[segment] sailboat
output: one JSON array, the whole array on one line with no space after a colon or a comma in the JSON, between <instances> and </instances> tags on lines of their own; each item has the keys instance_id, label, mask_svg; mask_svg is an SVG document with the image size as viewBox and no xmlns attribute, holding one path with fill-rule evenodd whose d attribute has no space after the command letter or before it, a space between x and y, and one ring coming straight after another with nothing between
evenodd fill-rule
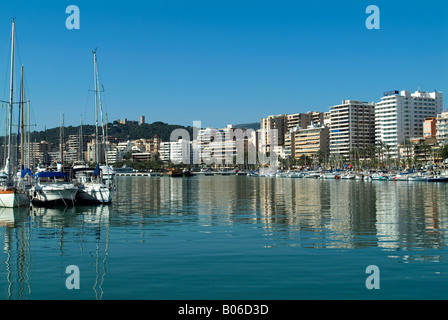
<instances>
[{"instance_id":1,"label":"sailboat","mask_svg":"<svg viewBox=\"0 0 448 320\"><path fill-rule=\"evenodd\" d=\"M12 25L11 52L10 94L8 124L8 142L7 146L8 150L5 168L4 171L5 178L0 187L0 207L20 207L29 205L29 196L27 192L21 188L18 181L15 176L12 164L12 131L13 109L14 74L15 36L15 22L13 18Z\"/></svg>"},{"instance_id":2,"label":"sailboat","mask_svg":"<svg viewBox=\"0 0 448 320\"><path fill-rule=\"evenodd\" d=\"M96 166L94 170L90 168L74 168L74 176L78 181L78 189L77 200L79 203L98 204L108 204L112 202L113 188L110 184L111 183L110 178L106 180L107 184L103 182L101 170L99 163L100 159L99 153L98 128L98 106L101 112L102 130L102 148L106 163L106 167L108 167L106 150L105 133L102 114L101 96L100 93L96 50L93 52L94 56L95 98L95 120L96 124L95 139L95 160Z\"/></svg>"},{"instance_id":3,"label":"sailboat","mask_svg":"<svg viewBox=\"0 0 448 320\"><path fill-rule=\"evenodd\" d=\"M41 171L34 175L36 180L33 186L30 190L30 194L33 205L40 206L54 206L58 205L75 206L76 196L78 189L70 180L69 175L63 172L63 117L61 114L60 142L61 162L57 164L57 170L55 171L49 170Z\"/></svg>"}]
</instances>

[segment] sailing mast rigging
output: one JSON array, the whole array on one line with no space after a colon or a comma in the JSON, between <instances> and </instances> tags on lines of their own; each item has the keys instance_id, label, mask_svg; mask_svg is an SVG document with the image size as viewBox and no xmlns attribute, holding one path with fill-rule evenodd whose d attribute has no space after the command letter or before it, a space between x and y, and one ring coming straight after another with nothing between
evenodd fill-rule
<instances>
[{"instance_id":1,"label":"sailing mast rigging","mask_svg":"<svg viewBox=\"0 0 448 320\"><path fill-rule=\"evenodd\" d=\"M13 18L12 27L11 50L11 60L10 83L10 99L9 104L8 127L8 153L6 167L6 172L8 177L8 181L12 181L12 170L11 166L12 154L12 131L13 109L13 99L14 77L14 69L15 47L15 21Z\"/></svg>"}]
</instances>

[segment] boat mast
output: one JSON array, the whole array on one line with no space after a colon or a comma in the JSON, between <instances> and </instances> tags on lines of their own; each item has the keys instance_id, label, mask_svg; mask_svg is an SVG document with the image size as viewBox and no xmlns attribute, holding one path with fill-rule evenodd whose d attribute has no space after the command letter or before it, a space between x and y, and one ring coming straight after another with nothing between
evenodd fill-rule
<instances>
[{"instance_id":1,"label":"boat mast","mask_svg":"<svg viewBox=\"0 0 448 320\"><path fill-rule=\"evenodd\" d=\"M28 104L27 117L28 121L27 122L27 129L28 127L27 134L27 168L29 168L31 167L30 156L30 152L31 152L30 148L31 144L30 139L30 129L31 125L30 118L30 102L28 99L27 104Z\"/></svg>"},{"instance_id":2,"label":"boat mast","mask_svg":"<svg viewBox=\"0 0 448 320\"><path fill-rule=\"evenodd\" d=\"M11 62L10 85L10 100L9 107L8 136L8 145L7 170L8 180L11 181L12 173L11 167L12 145L11 147L12 141L12 121L13 101L13 97L14 75L14 59L15 49L14 45L15 41L15 22L13 18L12 24L12 28L11 49Z\"/></svg>"},{"instance_id":3,"label":"boat mast","mask_svg":"<svg viewBox=\"0 0 448 320\"><path fill-rule=\"evenodd\" d=\"M95 87L95 161L98 165L99 160L98 139L98 93L97 72L97 63L96 48L93 52L94 56L94 67Z\"/></svg>"},{"instance_id":4,"label":"boat mast","mask_svg":"<svg viewBox=\"0 0 448 320\"><path fill-rule=\"evenodd\" d=\"M79 140L79 154L78 161L84 161L84 156L83 152L84 148L83 149L84 144L83 139L83 132L82 128L83 124L82 115L81 117L80 123Z\"/></svg>"},{"instance_id":5,"label":"boat mast","mask_svg":"<svg viewBox=\"0 0 448 320\"><path fill-rule=\"evenodd\" d=\"M21 155L21 165L24 165L25 155L24 151L25 141L24 118L24 96L23 77L23 66L21 66L21 97L20 101L21 115L21 122L20 139L21 147L20 145Z\"/></svg>"},{"instance_id":6,"label":"boat mast","mask_svg":"<svg viewBox=\"0 0 448 320\"><path fill-rule=\"evenodd\" d=\"M64 171L63 169L64 161L63 157L64 141L63 143L64 137L63 131L64 125L64 115L61 110L61 119L60 136L60 154L61 160L62 172Z\"/></svg>"},{"instance_id":7,"label":"boat mast","mask_svg":"<svg viewBox=\"0 0 448 320\"><path fill-rule=\"evenodd\" d=\"M106 134L104 126L102 105L101 98L101 91L99 88L100 81L99 83L98 69L96 65L96 80L98 88L98 98L100 114L101 118L102 136L102 152L103 150L106 166L108 167L107 155L106 152Z\"/></svg>"}]
</instances>

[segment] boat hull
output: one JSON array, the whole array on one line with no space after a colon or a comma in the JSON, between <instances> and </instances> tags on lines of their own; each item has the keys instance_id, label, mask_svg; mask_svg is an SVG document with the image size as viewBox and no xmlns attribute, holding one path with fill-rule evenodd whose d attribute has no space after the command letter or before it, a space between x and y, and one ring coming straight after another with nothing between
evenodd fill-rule
<instances>
[{"instance_id":1,"label":"boat hull","mask_svg":"<svg viewBox=\"0 0 448 320\"><path fill-rule=\"evenodd\" d=\"M432 178L428 178L427 181L430 182L448 182L448 177L436 177Z\"/></svg>"},{"instance_id":2,"label":"boat hull","mask_svg":"<svg viewBox=\"0 0 448 320\"><path fill-rule=\"evenodd\" d=\"M82 203L89 204L108 204L112 202L112 198L113 192L111 189L106 186L93 185L89 186L90 185L79 186L78 192L76 197L77 203L84 204Z\"/></svg>"},{"instance_id":3,"label":"boat hull","mask_svg":"<svg viewBox=\"0 0 448 320\"><path fill-rule=\"evenodd\" d=\"M79 189L74 186L43 186L37 185L30 190L33 205L42 206L52 206L57 205L74 206L76 199L76 195Z\"/></svg>"},{"instance_id":4,"label":"boat hull","mask_svg":"<svg viewBox=\"0 0 448 320\"><path fill-rule=\"evenodd\" d=\"M28 193L20 191L14 190L0 190L0 207L13 208L28 206L30 202L30 199Z\"/></svg>"}]
</instances>

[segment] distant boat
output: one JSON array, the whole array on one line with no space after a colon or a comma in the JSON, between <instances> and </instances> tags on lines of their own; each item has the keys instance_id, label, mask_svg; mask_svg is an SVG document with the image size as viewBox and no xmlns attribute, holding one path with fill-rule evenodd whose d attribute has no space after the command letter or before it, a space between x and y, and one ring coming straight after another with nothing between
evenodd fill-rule
<instances>
[{"instance_id":1,"label":"distant boat","mask_svg":"<svg viewBox=\"0 0 448 320\"><path fill-rule=\"evenodd\" d=\"M436 176L432 176L427 178L427 181L430 182L448 182L448 177L438 176L438 175Z\"/></svg>"},{"instance_id":2,"label":"distant boat","mask_svg":"<svg viewBox=\"0 0 448 320\"><path fill-rule=\"evenodd\" d=\"M409 176L408 175L407 173L403 174L399 174L393 177L393 180L396 181L408 181Z\"/></svg>"},{"instance_id":3,"label":"distant boat","mask_svg":"<svg viewBox=\"0 0 448 320\"><path fill-rule=\"evenodd\" d=\"M196 175L190 171L186 170L184 171L183 172L183 176L186 177L191 177Z\"/></svg>"},{"instance_id":4,"label":"distant boat","mask_svg":"<svg viewBox=\"0 0 448 320\"><path fill-rule=\"evenodd\" d=\"M295 172L292 172L288 174L288 177L291 178L300 178L304 176L299 173Z\"/></svg>"},{"instance_id":5,"label":"distant boat","mask_svg":"<svg viewBox=\"0 0 448 320\"><path fill-rule=\"evenodd\" d=\"M421 175L411 175L408 177L408 181L427 181L427 179L428 177Z\"/></svg>"},{"instance_id":6,"label":"distant boat","mask_svg":"<svg viewBox=\"0 0 448 320\"><path fill-rule=\"evenodd\" d=\"M180 169L172 169L168 171L168 176L173 177L183 177L183 171Z\"/></svg>"},{"instance_id":7,"label":"distant boat","mask_svg":"<svg viewBox=\"0 0 448 320\"><path fill-rule=\"evenodd\" d=\"M330 173L326 172L326 173L321 174L321 178L324 179L336 179L337 175L334 173Z\"/></svg>"},{"instance_id":8,"label":"distant boat","mask_svg":"<svg viewBox=\"0 0 448 320\"><path fill-rule=\"evenodd\" d=\"M388 179L388 177L383 174L381 174L375 173L370 176L371 180L378 180L387 181Z\"/></svg>"}]
</instances>

